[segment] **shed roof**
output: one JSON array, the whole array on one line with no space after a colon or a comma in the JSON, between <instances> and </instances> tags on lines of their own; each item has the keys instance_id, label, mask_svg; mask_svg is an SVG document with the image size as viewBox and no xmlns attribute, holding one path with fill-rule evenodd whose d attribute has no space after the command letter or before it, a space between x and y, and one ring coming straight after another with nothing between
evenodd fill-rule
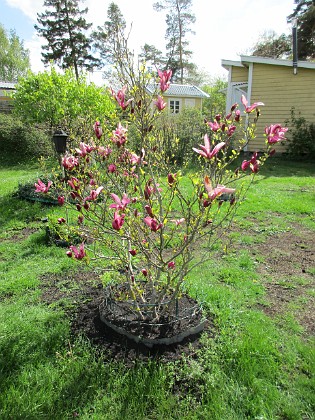
<instances>
[{"instance_id":1,"label":"shed roof","mask_svg":"<svg viewBox=\"0 0 315 420\"><path fill-rule=\"evenodd\" d=\"M204 92L199 88L196 86L192 85L170 84L170 86L168 90L163 93L164 96L175 96L179 97L181 96L186 97L203 98L207 98L210 96L205 92ZM155 85L151 84L150 83L147 87L150 93L153 93L154 89L155 89Z\"/></svg>"},{"instance_id":2,"label":"shed roof","mask_svg":"<svg viewBox=\"0 0 315 420\"><path fill-rule=\"evenodd\" d=\"M240 55L240 61L225 60L225 59L221 60L221 64L224 68L228 69L230 66L245 67L250 63L264 64L280 66L287 66L292 67L293 63L292 60L276 59L264 57L252 56L248 56ZM306 68L315 69L315 63L307 61L302 61L298 60L298 67L302 68Z\"/></svg>"},{"instance_id":3,"label":"shed roof","mask_svg":"<svg viewBox=\"0 0 315 420\"><path fill-rule=\"evenodd\" d=\"M11 90L15 89L15 83L10 82L6 82L0 81L0 89L13 89Z\"/></svg>"}]
</instances>

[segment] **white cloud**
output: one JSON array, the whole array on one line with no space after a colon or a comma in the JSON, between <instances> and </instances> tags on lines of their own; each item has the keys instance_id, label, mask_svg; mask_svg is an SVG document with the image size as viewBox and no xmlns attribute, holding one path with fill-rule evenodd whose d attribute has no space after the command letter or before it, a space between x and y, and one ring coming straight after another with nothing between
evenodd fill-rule
<instances>
[{"instance_id":1,"label":"white cloud","mask_svg":"<svg viewBox=\"0 0 315 420\"><path fill-rule=\"evenodd\" d=\"M43 71L44 67L44 66L41 60L41 50L42 40L35 34L34 33L31 40L28 40L24 42L25 48L27 48L30 52L30 59L32 70L32 71L36 73L40 71Z\"/></svg>"},{"instance_id":2,"label":"white cloud","mask_svg":"<svg viewBox=\"0 0 315 420\"><path fill-rule=\"evenodd\" d=\"M11 7L16 8L22 11L25 15L31 19L31 20L36 21L36 17L38 12L41 12L43 4L43 0L6 0L6 3Z\"/></svg>"}]
</instances>

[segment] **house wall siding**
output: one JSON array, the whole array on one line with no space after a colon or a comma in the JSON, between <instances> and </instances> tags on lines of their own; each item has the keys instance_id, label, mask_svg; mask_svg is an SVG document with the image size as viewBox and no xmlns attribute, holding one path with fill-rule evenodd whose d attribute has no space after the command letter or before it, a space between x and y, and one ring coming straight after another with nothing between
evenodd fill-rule
<instances>
[{"instance_id":1,"label":"house wall siding","mask_svg":"<svg viewBox=\"0 0 315 420\"><path fill-rule=\"evenodd\" d=\"M261 115L258 121L257 128L257 137L252 143L251 150L263 149L265 140L262 134L267 125L278 123L289 126L286 120L290 120L292 106L295 108L296 116L300 112L303 117L310 122L315 122L315 70L304 68L298 68L298 74L294 76L292 67L270 65L254 63L252 87L251 103L261 101L266 105L261 108ZM285 151L285 146L278 144L276 146L277 151Z\"/></svg>"},{"instance_id":2,"label":"house wall siding","mask_svg":"<svg viewBox=\"0 0 315 420\"><path fill-rule=\"evenodd\" d=\"M167 101L168 105L168 110L169 108L170 101L179 101L180 105L180 110L181 110L186 107L189 108L193 108L191 107L201 110L202 108L202 98L183 97L175 96L165 96L163 101ZM194 101L194 105L192 107L192 101Z\"/></svg>"},{"instance_id":3,"label":"house wall siding","mask_svg":"<svg viewBox=\"0 0 315 420\"><path fill-rule=\"evenodd\" d=\"M12 111L13 105L13 98L10 96L12 92L10 89L9 91L5 89L0 89L0 112L5 113L9 113Z\"/></svg>"},{"instance_id":4,"label":"house wall siding","mask_svg":"<svg viewBox=\"0 0 315 420\"><path fill-rule=\"evenodd\" d=\"M294 75L292 66L285 66L257 63L253 63L252 82L250 103L261 101L266 105L261 107L261 114L258 121L256 133L257 137L251 141L247 151L264 150L265 144L264 129L271 124L279 123L290 128L291 110L294 106L296 116L300 115L310 122L315 123L315 69L307 68L298 68L298 73ZM248 68L244 67L232 66L231 70L230 79L231 83L244 82L248 82L249 73ZM286 150L285 145L275 144L276 151L283 152ZM239 110L243 110L242 104Z\"/></svg>"},{"instance_id":5,"label":"house wall siding","mask_svg":"<svg viewBox=\"0 0 315 420\"><path fill-rule=\"evenodd\" d=\"M245 67L239 67L233 66L232 68L231 81L232 83L237 82L243 82L247 83L248 81L248 69Z\"/></svg>"}]
</instances>

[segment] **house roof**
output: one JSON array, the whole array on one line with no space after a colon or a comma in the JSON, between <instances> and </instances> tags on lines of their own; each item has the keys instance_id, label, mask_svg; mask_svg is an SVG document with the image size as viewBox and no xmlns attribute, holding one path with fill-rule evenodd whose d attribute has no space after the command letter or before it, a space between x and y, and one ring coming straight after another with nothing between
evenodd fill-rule
<instances>
[{"instance_id":1,"label":"house roof","mask_svg":"<svg viewBox=\"0 0 315 420\"><path fill-rule=\"evenodd\" d=\"M10 82L6 82L0 81L0 89L15 89L15 83Z\"/></svg>"},{"instance_id":2,"label":"house roof","mask_svg":"<svg viewBox=\"0 0 315 420\"><path fill-rule=\"evenodd\" d=\"M200 88L196 87L198 86L190 85L170 84L170 86L168 90L163 93L163 96L189 97L200 98L207 98L210 96L205 92L203 92ZM147 86L147 87L150 93L154 92L156 86L152 84L151 84Z\"/></svg>"},{"instance_id":3,"label":"house roof","mask_svg":"<svg viewBox=\"0 0 315 420\"><path fill-rule=\"evenodd\" d=\"M248 56L240 55L240 61L225 60L225 59L221 60L221 64L226 70L231 66L243 67L247 67L251 63L264 64L282 66L287 66L292 67L293 63L292 60L276 59L264 57L252 56ZM298 67L302 68L306 68L315 69L315 62L303 61L298 60Z\"/></svg>"}]
</instances>

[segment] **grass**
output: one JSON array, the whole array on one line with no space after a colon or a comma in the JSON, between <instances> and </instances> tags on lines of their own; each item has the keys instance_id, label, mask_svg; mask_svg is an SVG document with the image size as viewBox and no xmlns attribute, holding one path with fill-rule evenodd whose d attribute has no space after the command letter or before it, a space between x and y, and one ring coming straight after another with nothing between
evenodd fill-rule
<instances>
[{"instance_id":1,"label":"grass","mask_svg":"<svg viewBox=\"0 0 315 420\"><path fill-rule=\"evenodd\" d=\"M303 228L315 232L315 168L310 164L271 161L258 176L246 200L240 208L236 220L237 229L233 234L233 242L239 247L195 270L187 281L190 293L202 301L206 312L215 316L215 331L213 336L203 335L201 347L193 354L175 362L165 363L153 360L148 363L139 361L128 367L121 362L109 361L105 353L101 358L85 337L73 337L70 332L70 319L66 316L62 305L45 305L40 298L41 275L48 273L64 273L79 267L71 260L66 258L64 249L46 245L42 218L58 214L58 209L18 200L11 195L19 182L25 182L37 175L38 167L8 167L1 169L0 200L0 419L67 419L75 417L100 420L141 419L216 419L221 420L256 419L277 419L308 420L314 418L314 360L314 341L296 315L300 314L313 296L309 277L280 278L277 286L289 291L304 290L277 317L268 316L260 307L271 305L266 295L267 280L256 270L260 263L264 263L266 256L259 254L260 245L265 243L270 237L294 231L297 236ZM314 277L315 264L307 274Z\"/></svg>"}]
</instances>

